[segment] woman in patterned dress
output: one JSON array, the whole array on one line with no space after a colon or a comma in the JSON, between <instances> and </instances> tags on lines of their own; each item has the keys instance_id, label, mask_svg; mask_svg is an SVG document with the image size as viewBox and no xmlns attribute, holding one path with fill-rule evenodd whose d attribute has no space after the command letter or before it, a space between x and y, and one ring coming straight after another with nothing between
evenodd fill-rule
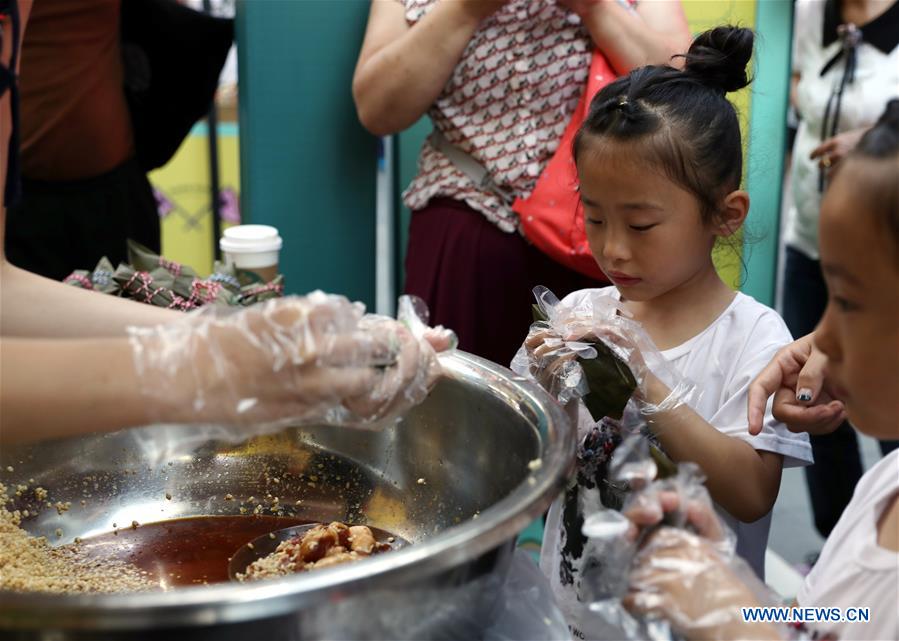
<instances>
[{"instance_id":1,"label":"woman in patterned dress","mask_svg":"<svg viewBox=\"0 0 899 641\"><path fill-rule=\"evenodd\" d=\"M419 160L419 172L404 194L404 202L413 211L406 262L405 292L423 297L432 313L431 321L456 329L462 349L508 365L530 323L531 287L543 283L561 296L571 291L596 285L596 281L559 265L530 245L520 233L518 217L498 191L526 199L558 145L585 87L593 48L598 47L619 75L644 64L667 63L674 54L687 50L690 36L680 0L629 2L625 0L373 0L367 30L353 81L354 97L361 122L374 134L385 135L402 131L427 113L445 142L463 151L484 168L498 189L483 188L446 156L430 138L423 146Z\"/></svg>"}]
</instances>

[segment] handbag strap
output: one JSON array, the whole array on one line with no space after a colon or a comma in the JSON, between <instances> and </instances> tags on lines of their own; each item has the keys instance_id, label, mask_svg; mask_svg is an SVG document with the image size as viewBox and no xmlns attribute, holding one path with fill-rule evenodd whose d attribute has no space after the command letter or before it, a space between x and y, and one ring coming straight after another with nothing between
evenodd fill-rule
<instances>
[{"instance_id":1,"label":"handbag strap","mask_svg":"<svg viewBox=\"0 0 899 641\"><path fill-rule=\"evenodd\" d=\"M444 134L435 128L427 138L433 148L441 153L460 171L473 181L478 187L499 197L507 206L511 206L515 199L515 195L509 190L498 185L485 167L469 154L448 141Z\"/></svg>"}]
</instances>

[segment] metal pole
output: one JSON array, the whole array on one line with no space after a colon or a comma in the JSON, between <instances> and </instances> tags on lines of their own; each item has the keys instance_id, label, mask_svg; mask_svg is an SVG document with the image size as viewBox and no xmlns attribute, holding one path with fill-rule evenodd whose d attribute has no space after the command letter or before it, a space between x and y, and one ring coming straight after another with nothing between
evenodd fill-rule
<instances>
[{"instance_id":1,"label":"metal pole","mask_svg":"<svg viewBox=\"0 0 899 641\"><path fill-rule=\"evenodd\" d=\"M219 239L221 235L221 210L219 164L217 138L217 109L214 97L207 113L207 129L210 176L210 193L211 203L213 255L217 261L222 257L219 246ZM212 10L210 0L203 0L204 12L209 14Z\"/></svg>"},{"instance_id":2,"label":"metal pole","mask_svg":"<svg viewBox=\"0 0 899 641\"><path fill-rule=\"evenodd\" d=\"M378 314L391 316L395 314L396 299L395 282L395 217L394 204L396 200L394 190L394 136L385 136L380 138L378 148L376 192L375 298L376 302L375 309Z\"/></svg>"}]
</instances>

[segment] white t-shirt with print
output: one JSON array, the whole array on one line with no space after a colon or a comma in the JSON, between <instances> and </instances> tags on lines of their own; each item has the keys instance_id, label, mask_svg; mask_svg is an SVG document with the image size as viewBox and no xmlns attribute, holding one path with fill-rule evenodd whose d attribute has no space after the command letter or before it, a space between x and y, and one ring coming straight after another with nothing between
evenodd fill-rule
<instances>
[{"instance_id":1,"label":"white t-shirt with print","mask_svg":"<svg viewBox=\"0 0 899 641\"><path fill-rule=\"evenodd\" d=\"M772 400L768 402L762 432L754 437L748 433L748 387L757 374L770 362L778 349L791 342L792 338L782 319L775 311L738 292L729 306L707 328L683 344L661 352L677 372L695 383L701 391L701 396L691 404L692 409L721 432L748 442L757 450L774 452L784 456L784 467L808 465L813 459L807 435L791 433L784 425L775 420L771 412ZM562 585L559 571L563 500L559 498L553 503L548 514L541 553L541 567L548 576L558 602L578 638L590 638L589 632L580 630L580 623L587 607L577 600L575 587ZM753 568L764 580L764 560L771 518L770 513L753 523L742 523L719 508L722 517L736 534L738 552ZM563 304L576 305L599 292L619 298L618 290L612 287L576 291L563 299ZM589 413L581 402L579 409L578 442L595 426Z\"/></svg>"},{"instance_id":2,"label":"white t-shirt with print","mask_svg":"<svg viewBox=\"0 0 899 641\"><path fill-rule=\"evenodd\" d=\"M879 520L899 491L899 450L890 453L866 473L858 483L852 499L828 538L817 562L797 595L797 601L801 607L841 608L845 616L847 608L870 607L870 620L866 622L821 623L810 626L843 640L899 639L899 554L879 546L877 528Z\"/></svg>"}]
</instances>

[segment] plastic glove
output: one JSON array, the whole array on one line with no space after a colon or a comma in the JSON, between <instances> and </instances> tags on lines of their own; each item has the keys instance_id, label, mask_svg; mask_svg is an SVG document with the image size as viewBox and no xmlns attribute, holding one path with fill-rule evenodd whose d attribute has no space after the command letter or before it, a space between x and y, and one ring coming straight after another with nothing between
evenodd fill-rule
<instances>
[{"instance_id":1,"label":"plastic glove","mask_svg":"<svg viewBox=\"0 0 899 641\"><path fill-rule=\"evenodd\" d=\"M596 349L589 344L599 340L629 369L636 382L634 398L641 412L646 415L672 410L685 403L695 402L698 392L695 386L676 372L663 356L645 331L611 295L596 293L586 297L575 304L561 303L547 288L539 287L534 290L538 306L547 320L533 324L524 345L513 363L513 369L527 369L545 388L563 404L572 398L581 398L589 392L578 358L590 359L597 356Z\"/></svg>"},{"instance_id":2,"label":"plastic glove","mask_svg":"<svg viewBox=\"0 0 899 641\"><path fill-rule=\"evenodd\" d=\"M709 540L688 531L671 527L661 527L638 553L630 578L630 592L623 602L632 613L663 619L669 622L675 630L691 639L777 639L782 637L774 627L756 625L743 622L741 608L758 606L762 603L748 584L753 581L752 571L739 560L724 558Z\"/></svg>"},{"instance_id":3,"label":"plastic glove","mask_svg":"<svg viewBox=\"0 0 899 641\"><path fill-rule=\"evenodd\" d=\"M395 366L375 368L371 386L363 394L347 397L343 405L349 412L349 416L341 417L341 422L349 424L363 424L381 421L386 416L395 416L423 401L440 372L436 352L454 349L458 343L454 333L440 326L432 328L427 326L428 312L421 299L403 295L398 304L398 320L378 315L365 315L359 323L359 330L379 340L387 339L396 353Z\"/></svg>"},{"instance_id":4,"label":"plastic glove","mask_svg":"<svg viewBox=\"0 0 899 641\"><path fill-rule=\"evenodd\" d=\"M602 563L596 565L602 570L584 579L591 584L588 593L593 595L595 601L624 597L628 581L628 572L638 548L661 527L668 526L699 532L713 540L725 556L734 556L735 538L719 519L703 484L704 477L696 464L683 463L678 466L675 475L657 481L658 466L646 439L637 433L627 437L613 453L608 482L628 488L627 498L622 511L603 509L585 516L582 531L589 541L587 548L595 551Z\"/></svg>"},{"instance_id":5,"label":"plastic glove","mask_svg":"<svg viewBox=\"0 0 899 641\"><path fill-rule=\"evenodd\" d=\"M562 304L554 294L544 287L538 286L533 291L537 301L536 314L543 318L532 325L522 347L511 363L512 370L519 374L532 377L563 405L574 399L583 398L591 392L583 367L577 359L592 359L598 356L597 350L590 342L595 340L591 330L595 324L594 317L598 313L591 301L587 304L575 305ZM612 305L607 315L614 315L614 300L603 296L602 303ZM614 372L609 372L606 383L611 384L616 377ZM618 390L626 394L624 403L632 390L632 385L625 390Z\"/></svg>"},{"instance_id":6,"label":"plastic glove","mask_svg":"<svg viewBox=\"0 0 899 641\"><path fill-rule=\"evenodd\" d=\"M744 623L740 608L777 604L777 599L743 560L736 556L734 536L718 516L702 483L702 476L682 464L678 477L655 483L635 496L623 513L631 523L626 539L636 542L637 549L629 577L629 590L623 602L630 611L645 618L665 620L679 633L691 639L779 639L787 633L769 625Z\"/></svg>"},{"instance_id":7,"label":"plastic glove","mask_svg":"<svg viewBox=\"0 0 899 641\"><path fill-rule=\"evenodd\" d=\"M735 554L735 536L720 519L704 485L704 477L696 464L680 463L676 475L655 482L656 466L645 440L632 434L615 450L610 468L610 481L627 484L631 489L622 512L602 510L586 516L582 530L588 541L584 548L601 560L593 572L584 574L593 628L608 632L602 638L639 639L703 638L714 639L776 639L787 634L785 630L743 623L740 607L779 604L772 592L757 579L749 566Z\"/></svg>"},{"instance_id":8,"label":"plastic glove","mask_svg":"<svg viewBox=\"0 0 899 641\"><path fill-rule=\"evenodd\" d=\"M353 425L374 425L422 400L440 372L432 345L423 334L417 338L405 324L388 318L364 316L364 307L343 297L315 291L307 296L276 299L242 310L208 307L188 315L180 322L149 328L128 329L136 370L153 419L174 422L218 422L242 425L245 429L233 433L235 439L276 430L280 426L302 422L322 422ZM449 345L447 333L436 336Z\"/></svg>"}]
</instances>

